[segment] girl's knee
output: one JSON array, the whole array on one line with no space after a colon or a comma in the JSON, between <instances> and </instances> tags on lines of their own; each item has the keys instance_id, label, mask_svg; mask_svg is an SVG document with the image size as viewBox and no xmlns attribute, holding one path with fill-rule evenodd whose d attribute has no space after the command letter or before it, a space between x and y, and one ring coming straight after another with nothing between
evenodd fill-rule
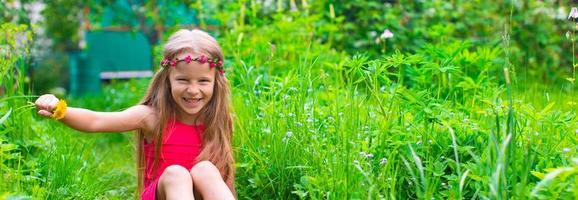
<instances>
[{"instance_id":1,"label":"girl's knee","mask_svg":"<svg viewBox=\"0 0 578 200\"><path fill-rule=\"evenodd\" d=\"M191 169L190 173L194 181L195 180L207 180L222 179L221 175L219 171L215 165L212 162L208 161L202 161L198 163Z\"/></svg>"},{"instance_id":2,"label":"girl's knee","mask_svg":"<svg viewBox=\"0 0 578 200\"><path fill-rule=\"evenodd\" d=\"M187 169L179 165L171 165L166 168L163 172L158 181L166 184L169 183L180 183L188 181L192 181L189 173Z\"/></svg>"}]
</instances>

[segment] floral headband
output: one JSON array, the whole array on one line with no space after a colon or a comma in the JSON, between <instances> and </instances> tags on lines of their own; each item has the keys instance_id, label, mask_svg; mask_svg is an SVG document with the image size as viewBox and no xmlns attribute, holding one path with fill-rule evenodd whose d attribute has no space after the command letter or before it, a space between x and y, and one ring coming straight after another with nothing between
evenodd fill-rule
<instances>
[{"instance_id":1,"label":"floral headband","mask_svg":"<svg viewBox=\"0 0 578 200\"><path fill-rule=\"evenodd\" d=\"M209 65L211 69L215 67L217 67L217 69L221 75L224 74L223 61L218 59L212 59L204 55L200 55L199 57L193 58L192 59L191 55L187 55L185 58L172 60L165 57L160 63L161 66L166 67L176 67L177 63L181 62L182 61L186 62L188 65L191 61L195 61L201 64L209 63Z\"/></svg>"}]
</instances>

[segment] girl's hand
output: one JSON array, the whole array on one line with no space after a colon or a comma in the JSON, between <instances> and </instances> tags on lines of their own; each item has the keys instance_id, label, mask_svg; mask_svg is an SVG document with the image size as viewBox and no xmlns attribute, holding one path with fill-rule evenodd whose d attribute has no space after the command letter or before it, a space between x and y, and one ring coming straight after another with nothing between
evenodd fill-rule
<instances>
[{"instance_id":1,"label":"girl's hand","mask_svg":"<svg viewBox=\"0 0 578 200\"><path fill-rule=\"evenodd\" d=\"M51 94L46 94L41 96L36 100L35 104L38 110L38 114L43 116L46 117L51 117L56 106L59 102L58 98Z\"/></svg>"}]
</instances>

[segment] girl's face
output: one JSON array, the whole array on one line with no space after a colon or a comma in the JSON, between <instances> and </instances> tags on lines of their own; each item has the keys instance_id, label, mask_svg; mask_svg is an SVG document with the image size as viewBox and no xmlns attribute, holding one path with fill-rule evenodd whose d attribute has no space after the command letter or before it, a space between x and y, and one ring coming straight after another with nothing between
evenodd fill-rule
<instances>
[{"instance_id":1,"label":"girl's face","mask_svg":"<svg viewBox=\"0 0 578 200\"><path fill-rule=\"evenodd\" d=\"M177 117L179 121L186 123L198 123L198 121L194 121L198 116L201 109L208 104L213 95L215 80L215 68L211 69L208 63L201 64L195 61L188 63L181 61L175 67L171 68L170 75L169 75L173 100L177 103L178 107ZM184 59L188 54L193 58L200 56L200 54L186 53L180 53L175 58Z\"/></svg>"}]
</instances>

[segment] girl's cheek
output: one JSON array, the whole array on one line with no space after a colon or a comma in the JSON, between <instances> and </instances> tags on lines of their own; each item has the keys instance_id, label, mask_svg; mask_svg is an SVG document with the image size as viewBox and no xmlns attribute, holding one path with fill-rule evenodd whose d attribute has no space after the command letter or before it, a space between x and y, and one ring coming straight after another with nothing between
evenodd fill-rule
<instances>
[{"instance_id":1,"label":"girl's cheek","mask_svg":"<svg viewBox=\"0 0 578 200\"><path fill-rule=\"evenodd\" d=\"M214 86L212 85L208 85L210 86L205 87L205 91L213 93L214 91Z\"/></svg>"},{"instance_id":2,"label":"girl's cheek","mask_svg":"<svg viewBox=\"0 0 578 200\"><path fill-rule=\"evenodd\" d=\"M188 85L189 84L181 83L177 82L174 87L176 88L174 89L180 90L187 89Z\"/></svg>"}]
</instances>

